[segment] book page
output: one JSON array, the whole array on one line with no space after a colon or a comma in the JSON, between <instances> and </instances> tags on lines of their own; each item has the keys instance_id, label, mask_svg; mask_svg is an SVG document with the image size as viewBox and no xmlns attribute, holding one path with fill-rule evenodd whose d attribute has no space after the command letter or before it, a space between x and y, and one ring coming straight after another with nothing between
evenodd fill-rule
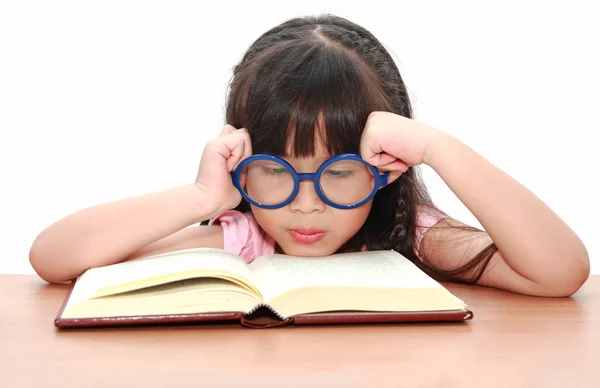
<instances>
[{"instance_id":1,"label":"book page","mask_svg":"<svg viewBox=\"0 0 600 388\"><path fill-rule=\"evenodd\" d=\"M430 277L399 253L391 251L375 251L338 254L326 257L299 257L283 255L268 255L257 259L249 265L260 287L266 301L284 292L303 287L332 287L339 286L343 287L408 288L443 288L440 284Z\"/></svg>"},{"instance_id":2,"label":"book page","mask_svg":"<svg viewBox=\"0 0 600 388\"><path fill-rule=\"evenodd\" d=\"M230 311L238 311L247 313L259 303L250 293L244 293L233 283L224 280L212 278L194 278L140 289L101 298L78 300L70 297L60 318L66 319L73 318L113 317L190 314Z\"/></svg>"},{"instance_id":3,"label":"book page","mask_svg":"<svg viewBox=\"0 0 600 388\"><path fill-rule=\"evenodd\" d=\"M102 267L91 268L78 278L71 297L76 300L87 299L96 296L104 296L167 283L174 281L197 277L217 277L226 279L238 284L251 291L260 294L256 285L255 277L242 257L218 249L208 248L195 248L165 253Z\"/></svg>"}]
</instances>

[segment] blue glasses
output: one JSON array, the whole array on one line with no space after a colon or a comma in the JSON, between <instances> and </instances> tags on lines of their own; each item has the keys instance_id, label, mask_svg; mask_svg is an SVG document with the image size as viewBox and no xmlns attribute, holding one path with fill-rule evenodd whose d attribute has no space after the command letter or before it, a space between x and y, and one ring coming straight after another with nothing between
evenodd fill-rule
<instances>
[{"instance_id":1,"label":"blue glasses","mask_svg":"<svg viewBox=\"0 0 600 388\"><path fill-rule=\"evenodd\" d=\"M263 154L257 154L244 159L238 166L235 172L231 172L233 183L246 201L258 207L266 209L274 209L282 207L290 203L296 196L299 190L300 180L313 180L315 190L320 199L330 206L340 209L350 209L362 206L373 198L379 189L388 183L388 172L380 172L373 166L367 163L358 154L343 154L334 156L325 161L315 173L297 173L293 167L286 161L278 156Z\"/></svg>"}]
</instances>

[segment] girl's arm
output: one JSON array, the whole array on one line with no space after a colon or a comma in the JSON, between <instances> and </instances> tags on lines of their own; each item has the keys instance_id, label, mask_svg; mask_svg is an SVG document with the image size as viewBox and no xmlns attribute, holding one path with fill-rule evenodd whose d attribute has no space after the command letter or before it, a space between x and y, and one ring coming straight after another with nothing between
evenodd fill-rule
<instances>
[{"instance_id":1,"label":"girl's arm","mask_svg":"<svg viewBox=\"0 0 600 388\"><path fill-rule=\"evenodd\" d=\"M434 265L447 269L457 268L474 254L493 240L499 251L489 264L488 269L480 279L479 284L497 287L521 293L544 296L568 296L577 291L589 276L590 266L587 250L581 240L555 213L530 191L463 143L443 131L434 131L423 157L423 162L433 168L478 220L487 232L474 243L465 241L451 250L435 247L435 241L449 241L456 232L442 226L453 221L442 221L438 228L434 227L424 237L424 246Z\"/></svg>"},{"instance_id":2,"label":"girl's arm","mask_svg":"<svg viewBox=\"0 0 600 388\"><path fill-rule=\"evenodd\" d=\"M227 124L221 132L221 136L207 143L202 156L195 183L158 192L120 200L88 208L69 215L43 230L35 240L30 250L30 262L40 277L49 282L64 282L77 276L90 267L103 266L151 254L193 247L223 247L222 228L218 226L186 227L218 215L222 211L233 208L241 201L241 196L232 183L230 173L241 160L252 154L250 139L246 129L238 130Z\"/></svg>"},{"instance_id":3,"label":"girl's arm","mask_svg":"<svg viewBox=\"0 0 600 388\"><path fill-rule=\"evenodd\" d=\"M30 263L41 278L52 283L64 282L77 276L89 267L102 266L141 256L179 249L204 246L222 248L222 231L220 226L185 228L188 226L213 217L217 208L204 199L208 198L195 183L158 192L120 200L84 209L70 215L44 229L35 240L30 251Z\"/></svg>"}]
</instances>

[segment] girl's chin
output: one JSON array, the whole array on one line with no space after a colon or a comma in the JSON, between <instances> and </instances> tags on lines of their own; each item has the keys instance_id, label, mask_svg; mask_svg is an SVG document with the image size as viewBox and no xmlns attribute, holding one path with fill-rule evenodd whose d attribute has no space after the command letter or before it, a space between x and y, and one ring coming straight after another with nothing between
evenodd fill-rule
<instances>
[{"instance_id":1,"label":"girl's chin","mask_svg":"<svg viewBox=\"0 0 600 388\"><path fill-rule=\"evenodd\" d=\"M284 246L278 245L275 253L283 253L287 255L294 256L311 257L315 257L328 256L336 252L337 248L335 247L319 246L315 244L307 244L289 243Z\"/></svg>"}]
</instances>

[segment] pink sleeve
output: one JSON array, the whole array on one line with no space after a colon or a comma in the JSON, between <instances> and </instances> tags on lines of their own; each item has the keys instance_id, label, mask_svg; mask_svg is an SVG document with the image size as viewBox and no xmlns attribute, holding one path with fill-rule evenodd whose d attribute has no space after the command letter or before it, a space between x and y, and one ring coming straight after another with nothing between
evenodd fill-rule
<instances>
[{"instance_id":1,"label":"pink sleeve","mask_svg":"<svg viewBox=\"0 0 600 388\"><path fill-rule=\"evenodd\" d=\"M230 252L240 255L249 263L260 256L274 252L274 241L264 233L250 212L244 213L233 210L228 210L213 219L210 223L212 225L221 225L223 229L224 243L224 250Z\"/></svg>"},{"instance_id":2,"label":"pink sleeve","mask_svg":"<svg viewBox=\"0 0 600 388\"><path fill-rule=\"evenodd\" d=\"M416 233L414 247L415 254L419 255L419 252L422 240L426 231L433 226L443 218L448 217L440 211L422 206L420 206L417 215Z\"/></svg>"}]
</instances>

